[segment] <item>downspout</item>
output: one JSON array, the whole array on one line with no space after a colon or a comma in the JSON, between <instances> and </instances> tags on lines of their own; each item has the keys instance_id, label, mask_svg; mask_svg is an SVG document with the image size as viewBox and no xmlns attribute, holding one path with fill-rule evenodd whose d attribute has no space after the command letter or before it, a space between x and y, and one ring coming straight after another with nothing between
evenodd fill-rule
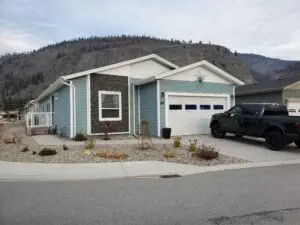
<instances>
[{"instance_id":1,"label":"downspout","mask_svg":"<svg viewBox=\"0 0 300 225\"><path fill-rule=\"evenodd\" d=\"M70 134L71 138L75 136L76 132L76 88L72 83L68 83L63 80L59 81L63 84L68 86L73 89L72 96L73 107L72 108L72 112L71 112L73 116L73 127L72 134ZM71 80L70 82L72 82Z\"/></svg>"}]
</instances>

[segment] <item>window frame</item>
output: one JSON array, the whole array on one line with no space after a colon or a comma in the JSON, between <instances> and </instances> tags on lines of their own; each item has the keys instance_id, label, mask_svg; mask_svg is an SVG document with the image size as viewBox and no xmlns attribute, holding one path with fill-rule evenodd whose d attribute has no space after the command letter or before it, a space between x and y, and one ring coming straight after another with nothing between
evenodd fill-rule
<instances>
[{"instance_id":1,"label":"window frame","mask_svg":"<svg viewBox=\"0 0 300 225\"><path fill-rule=\"evenodd\" d=\"M182 104L169 104L169 111L182 111L183 109ZM173 105L179 106L180 105L181 106L180 109L171 109L171 106L175 106Z\"/></svg>"},{"instance_id":2,"label":"window frame","mask_svg":"<svg viewBox=\"0 0 300 225\"><path fill-rule=\"evenodd\" d=\"M212 109L215 110L224 110L225 108L223 104L213 104L213 105ZM222 106L222 108L218 108L220 106ZM216 107L217 105L217 108L214 108Z\"/></svg>"},{"instance_id":3,"label":"window frame","mask_svg":"<svg viewBox=\"0 0 300 225\"><path fill-rule=\"evenodd\" d=\"M197 104L185 104L184 106L184 110L189 111L193 110L197 110L198 109ZM187 106L195 106L195 108L187 108Z\"/></svg>"},{"instance_id":4,"label":"window frame","mask_svg":"<svg viewBox=\"0 0 300 225\"><path fill-rule=\"evenodd\" d=\"M99 114L99 121L121 121L122 119L122 93L118 91L98 91L98 96ZM117 108L103 108L102 105L102 95L118 95L119 99L119 107ZM103 109L110 110L114 110L118 109L119 111L119 115L118 117L110 118L103 118L102 115L102 111Z\"/></svg>"},{"instance_id":5,"label":"window frame","mask_svg":"<svg viewBox=\"0 0 300 225\"><path fill-rule=\"evenodd\" d=\"M212 109L211 104L199 104L199 110L203 111L207 111ZM201 108L201 106L209 106L209 108Z\"/></svg>"}]
</instances>

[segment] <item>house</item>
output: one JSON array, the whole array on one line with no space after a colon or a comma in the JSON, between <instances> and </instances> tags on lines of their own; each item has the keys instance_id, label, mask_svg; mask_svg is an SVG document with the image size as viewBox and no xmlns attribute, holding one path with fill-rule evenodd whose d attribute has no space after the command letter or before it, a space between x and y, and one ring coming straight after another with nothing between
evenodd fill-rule
<instances>
[{"instance_id":1,"label":"house","mask_svg":"<svg viewBox=\"0 0 300 225\"><path fill-rule=\"evenodd\" d=\"M293 77L283 77L276 79L272 80L268 80L268 82L247 84L248 85L238 86L236 89L236 103L275 103L284 104L287 106L290 115L299 116L300 114L300 82L298 77L291 76Z\"/></svg>"},{"instance_id":2,"label":"house","mask_svg":"<svg viewBox=\"0 0 300 225\"><path fill-rule=\"evenodd\" d=\"M165 127L171 127L173 135L203 134L209 132L209 123L212 113L222 112L235 104L235 85L244 85L244 82L238 79L204 60L184 67L180 67L155 54L145 56L102 67L60 77L43 92L37 98L34 103L38 106L39 112L30 113L27 117L32 122L27 124L31 126L47 126L55 124L58 130L68 137L72 137L79 132L89 135L103 135L107 121L111 123L110 134L139 134L141 121L146 120L150 122L151 136L161 136L161 129Z\"/></svg>"}]
</instances>

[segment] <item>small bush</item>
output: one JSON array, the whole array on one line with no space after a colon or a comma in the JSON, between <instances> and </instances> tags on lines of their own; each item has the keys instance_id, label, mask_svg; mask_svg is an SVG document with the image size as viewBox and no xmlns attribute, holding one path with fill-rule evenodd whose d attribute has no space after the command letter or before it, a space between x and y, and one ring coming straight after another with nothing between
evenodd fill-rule
<instances>
[{"instance_id":1,"label":"small bush","mask_svg":"<svg viewBox=\"0 0 300 225\"><path fill-rule=\"evenodd\" d=\"M195 139L195 141L194 139L192 143L192 140L189 140L189 146L188 151L191 152L195 152L197 147L197 139Z\"/></svg>"},{"instance_id":2,"label":"small bush","mask_svg":"<svg viewBox=\"0 0 300 225\"><path fill-rule=\"evenodd\" d=\"M26 146L20 151L23 152L28 152L29 150L28 146Z\"/></svg>"},{"instance_id":3,"label":"small bush","mask_svg":"<svg viewBox=\"0 0 300 225\"><path fill-rule=\"evenodd\" d=\"M41 150L38 154L41 156L49 156L57 154L56 150L49 148L45 148Z\"/></svg>"},{"instance_id":4,"label":"small bush","mask_svg":"<svg viewBox=\"0 0 300 225\"><path fill-rule=\"evenodd\" d=\"M95 144L95 140L92 138L86 141L86 148L90 149L94 148Z\"/></svg>"},{"instance_id":5,"label":"small bush","mask_svg":"<svg viewBox=\"0 0 300 225\"><path fill-rule=\"evenodd\" d=\"M202 145L194 152L194 156L200 159L209 160L217 159L219 157L219 153L215 147L213 146L209 146L202 144L204 145Z\"/></svg>"},{"instance_id":6,"label":"small bush","mask_svg":"<svg viewBox=\"0 0 300 225\"><path fill-rule=\"evenodd\" d=\"M164 153L164 157L167 158L175 158L176 156L176 154L174 152L168 151Z\"/></svg>"},{"instance_id":7,"label":"small bush","mask_svg":"<svg viewBox=\"0 0 300 225\"><path fill-rule=\"evenodd\" d=\"M100 151L95 154L98 157L109 159L116 159L120 160L124 159L128 157L128 155L122 152L114 151Z\"/></svg>"},{"instance_id":8,"label":"small bush","mask_svg":"<svg viewBox=\"0 0 300 225\"><path fill-rule=\"evenodd\" d=\"M77 133L73 139L75 141L86 141L87 139L86 135L82 133Z\"/></svg>"},{"instance_id":9,"label":"small bush","mask_svg":"<svg viewBox=\"0 0 300 225\"><path fill-rule=\"evenodd\" d=\"M182 143L181 145L181 137L174 137L173 143L173 147L177 148L180 147L181 147Z\"/></svg>"}]
</instances>

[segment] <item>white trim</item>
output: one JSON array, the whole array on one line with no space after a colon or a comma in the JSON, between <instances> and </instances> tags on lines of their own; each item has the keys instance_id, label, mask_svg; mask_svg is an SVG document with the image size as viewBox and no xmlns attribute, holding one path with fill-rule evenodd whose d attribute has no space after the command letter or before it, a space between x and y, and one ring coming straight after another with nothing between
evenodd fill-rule
<instances>
[{"instance_id":1,"label":"white trim","mask_svg":"<svg viewBox=\"0 0 300 225\"><path fill-rule=\"evenodd\" d=\"M165 104L165 127L168 127L168 104L169 106L168 101L168 96L169 98L168 92L165 92L165 102L164 100Z\"/></svg>"},{"instance_id":2,"label":"white trim","mask_svg":"<svg viewBox=\"0 0 300 225\"><path fill-rule=\"evenodd\" d=\"M182 92L165 92L169 95L176 96L190 96L203 97L201 96L206 97L229 97L230 99L230 94L221 94L205 93L198 93Z\"/></svg>"},{"instance_id":3,"label":"white trim","mask_svg":"<svg viewBox=\"0 0 300 225\"><path fill-rule=\"evenodd\" d=\"M219 74L224 78L239 85L243 85L246 84L242 81L236 78L224 71L217 67L205 60L203 60L189 65L172 70L162 74L156 76L156 79L162 79L180 72L188 70L199 66L203 66L218 73Z\"/></svg>"},{"instance_id":4,"label":"white trim","mask_svg":"<svg viewBox=\"0 0 300 225\"><path fill-rule=\"evenodd\" d=\"M133 114L133 133L135 136L136 132L136 114L135 116L136 112L135 97L135 87L137 87L133 85L132 88L133 86L133 110L132 108Z\"/></svg>"},{"instance_id":5,"label":"white trim","mask_svg":"<svg viewBox=\"0 0 300 225\"><path fill-rule=\"evenodd\" d=\"M76 89L74 85L73 86L73 81L70 81L70 83L73 87L72 86L73 92L73 108L74 106L73 113L73 121L74 119L73 132L74 136L76 135L77 131L77 119L76 115L77 113L77 109L76 105L77 107L76 94Z\"/></svg>"},{"instance_id":6,"label":"white trim","mask_svg":"<svg viewBox=\"0 0 300 225\"><path fill-rule=\"evenodd\" d=\"M121 92L112 91L108 91L100 90L102 91L98 91L98 96L99 112L99 121L122 121L122 96ZM119 117L115 118L102 118L102 105L101 96L102 94L113 95L118 95L119 97ZM108 109L110 108L106 108L104 109Z\"/></svg>"},{"instance_id":7,"label":"white trim","mask_svg":"<svg viewBox=\"0 0 300 225\"><path fill-rule=\"evenodd\" d=\"M235 106L235 85L233 85L233 105L231 106Z\"/></svg>"},{"instance_id":8,"label":"white trim","mask_svg":"<svg viewBox=\"0 0 300 225\"><path fill-rule=\"evenodd\" d=\"M107 134L109 134L113 135L114 134L130 134L129 130L128 132L111 132ZM103 135L106 133L92 133L89 135Z\"/></svg>"},{"instance_id":9,"label":"white trim","mask_svg":"<svg viewBox=\"0 0 300 225\"><path fill-rule=\"evenodd\" d=\"M156 84L157 90L157 100L156 98L157 104L157 136L160 137L161 135L161 130L160 126L161 128L160 119L160 82L161 81L157 80L157 86Z\"/></svg>"},{"instance_id":10,"label":"white trim","mask_svg":"<svg viewBox=\"0 0 300 225\"><path fill-rule=\"evenodd\" d=\"M140 110L141 109L140 104L140 86L138 86L138 133L140 134L141 119L141 115Z\"/></svg>"},{"instance_id":11,"label":"white trim","mask_svg":"<svg viewBox=\"0 0 300 225\"><path fill-rule=\"evenodd\" d=\"M90 86L91 88L90 81L90 74L88 74L86 78L86 96L87 106L86 104L87 108L86 110L87 116L87 134L90 135L91 133L91 102L90 97L91 93Z\"/></svg>"},{"instance_id":12,"label":"white trim","mask_svg":"<svg viewBox=\"0 0 300 225\"><path fill-rule=\"evenodd\" d=\"M70 86L69 87L69 93L70 109L70 137L72 138L74 137L73 128L74 121L73 106L73 88ZM71 86L72 81L70 81L70 84Z\"/></svg>"},{"instance_id":13,"label":"white trim","mask_svg":"<svg viewBox=\"0 0 300 225\"><path fill-rule=\"evenodd\" d=\"M128 77L128 124L129 132L133 132L131 130L131 88L130 81L130 77Z\"/></svg>"},{"instance_id":14,"label":"white trim","mask_svg":"<svg viewBox=\"0 0 300 225\"><path fill-rule=\"evenodd\" d=\"M183 67L177 68L173 70L154 76L146 78L142 80L136 82L135 84L144 84L158 79L162 79L167 77L196 67L201 66L219 74L220 76L233 83L239 85L244 85L245 83L217 67L205 60L204 60L197 62Z\"/></svg>"},{"instance_id":15,"label":"white trim","mask_svg":"<svg viewBox=\"0 0 300 225\"><path fill-rule=\"evenodd\" d=\"M131 64L136 63L150 59L152 59L168 67L173 69L178 68L178 66L159 56L155 54L152 54L129 60L118 63L113 64L101 67L72 74L64 76L62 78L67 80L69 79L73 79L77 77L83 76L88 74L101 72L102 71L111 69L127 65Z\"/></svg>"}]
</instances>

